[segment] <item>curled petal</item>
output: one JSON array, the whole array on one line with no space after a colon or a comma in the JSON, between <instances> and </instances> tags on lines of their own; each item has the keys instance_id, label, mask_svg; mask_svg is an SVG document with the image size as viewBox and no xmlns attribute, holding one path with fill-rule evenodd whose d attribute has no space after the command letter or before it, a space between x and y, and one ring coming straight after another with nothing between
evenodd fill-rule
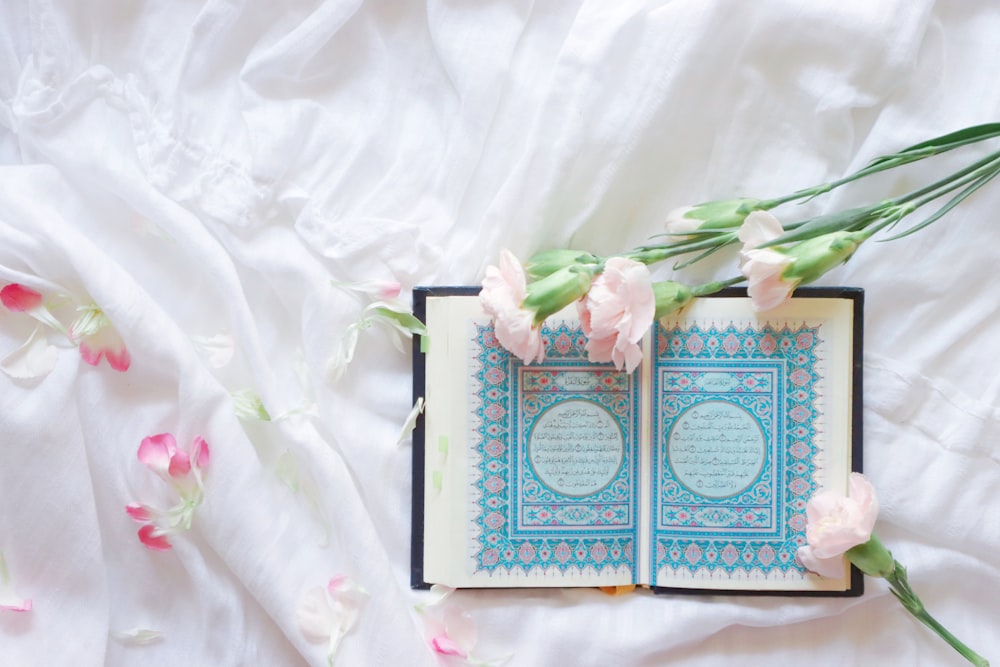
<instances>
[{"instance_id":1,"label":"curled petal","mask_svg":"<svg viewBox=\"0 0 1000 667\"><path fill-rule=\"evenodd\" d=\"M83 360L90 365L97 366L102 357L106 359L111 368L120 372L127 371L131 363L130 355L122 339L115 329L110 324L81 339L79 345L80 353Z\"/></svg>"},{"instance_id":2,"label":"curled petal","mask_svg":"<svg viewBox=\"0 0 1000 667\"><path fill-rule=\"evenodd\" d=\"M306 638L313 642L321 642L329 640L335 626L334 613L328 602L327 595L321 587L310 588L302 597L297 610L297 620L301 631Z\"/></svg>"},{"instance_id":3,"label":"curled petal","mask_svg":"<svg viewBox=\"0 0 1000 667\"><path fill-rule=\"evenodd\" d=\"M32 310L41 306L43 299L42 295L38 292L17 283L11 283L0 289L0 302L9 310L13 312L24 312Z\"/></svg>"},{"instance_id":4,"label":"curled petal","mask_svg":"<svg viewBox=\"0 0 1000 667\"><path fill-rule=\"evenodd\" d=\"M53 346L49 345L44 336L39 336L37 328L25 343L19 348L0 361L0 369L9 376L16 379L28 380L43 377L54 369L58 361L58 350Z\"/></svg>"},{"instance_id":5,"label":"curled petal","mask_svg":"<svg viewBox=\"0 0 1000 667\"><path fill-rule=\"evenodd\" d=\"M442 655L458 657L462 659L468 658L468 653L449 637L445 634L431 638L429 643L431 648L436 652Z\"/></svg>"},{"instance_id":6,"label":"curled petal","mask_svg":"<svg viewBox=\"0 0 1000 667\"><path fill-rule=\"evenodd\" d=\"M143 438L138 450L138 460L160 475L167 475L170 467L172 458L177 450L176 440L171 433L163 433Z\"/></svg>"},{"instance_id":7,"label":"curled petal","mask_svg":"<svg viewBox=\"0 0 1000 667\"><path fill-rule=\"evenodd\" d=\"M156 550L161 551L170 550L172 546L166 536L154 525L148 524L139 529L138 534L141 543L151 550Z\"/></svg>"},{"instance_id":8,"label":"curled petal","mask_svg":"<svg viewBox=\"0 0 1000 667\"><path fill-rule=\"evenodd\" d=\"M199 469L203 469L209 464L210 458L210 453L207 441L201 436L196 436L193 441L191 457L194 466Z\"/></svg>"},{"instance_id":9,"label":"curled petal","mask_svg":"<svg viewBox=\"0 0 1000 667\"><path fill-rule=\"evenodd\" d=\"M168 474L173 478L178 479L186 477L190 473L191 467L191 463L189 455L184 450L178 450L171 456L168 470Z\"/></svg>"},{"instance_id":10,"label":"curled petal","mask_svg":"<svg viewBox=\"0 0 1000 667\"><path fill-rule=\"evenodd\" d=\"M151 521L153 518L153 514L147 506L141 504L134 503L126 505L125 509L128 516L137 521L145 523Z\"/></svg>"}]
</instances>

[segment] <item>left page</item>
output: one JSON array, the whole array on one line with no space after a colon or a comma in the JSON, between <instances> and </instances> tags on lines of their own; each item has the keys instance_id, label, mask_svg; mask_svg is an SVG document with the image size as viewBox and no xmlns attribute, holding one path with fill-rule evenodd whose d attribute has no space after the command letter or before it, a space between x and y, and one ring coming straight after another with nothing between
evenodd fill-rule
<instances>
[{"instance_id":1,"label":"left page","mask_svg":"<svg viewBox=\"0 0 1000 667\"><path fill-rule=\"evenodd\" d=\"M589 363L578 323L570 317L551 317L542 330L547 347L544 362L525 365L496 342L491 321L472 294L434 296L434 289L423 294L428 337L423 347L425 380L423 507L423 579L426 584L440 583L455 587L560 587L634 584L637 549L641 370L629 375L609 365Z\"/></svg>"}]
</instances>

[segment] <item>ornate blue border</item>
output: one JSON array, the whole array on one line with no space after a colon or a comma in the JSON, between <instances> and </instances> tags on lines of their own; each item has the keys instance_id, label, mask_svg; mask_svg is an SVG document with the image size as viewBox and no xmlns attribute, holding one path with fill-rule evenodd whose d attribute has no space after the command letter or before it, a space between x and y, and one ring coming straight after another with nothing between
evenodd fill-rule
<instances>
[{"instance_id":1,"label":"ornate blue border","mask_svg":"<svg viewBox=\"0 0 1000 667\"><path fill-rule=\"evenodd\" d=\"M805 571L795 561L795 553L804 540L806 500L814 493L820 417L816 408L820 381L818 349L820 328L802 324L796 328L719 326L654 327L652 486L653 497L651 566L655 585L660 569L709 576L780 572ZM762 472L746 491L727 498L700 497L679 483L666 458L666 440L672 421L686 408L709 400L730 402L753 413L765 434L768 455ZM697 378L715 374L714 391ZM730 382L720 381L728 374Z\"/></svg>"},{"instance_id":2,"label":"ornate blue border","mask_svg":"<svg viewBox=\"0 0 1000 667\"><path fill-rule=\"evenodd\" d=\"M629 375L617 371L609 364L594 364L588 361L581 329L563 323L553 328L543 325L542 334L546 349L545 364L525 366L497 343L491 326L476 326L470 341L473 361L470 374L472 404L470 484L473 496L472 532L474 570L491 572L520 570L526 573L628 571L634 573L637 531L639 460L638 454L640 390L640 372ZM622 434L624 449L622 464L609 483L596 492L580 497L565 496L539 482L527 458L527 438L533 425L546 408L568 400L586 400L600 405L613 416ZM562 370L572 370L575 378L586 372L589 379L572 390L545 382L549 377L557 378Z\"/></svg>"}]
</instances>

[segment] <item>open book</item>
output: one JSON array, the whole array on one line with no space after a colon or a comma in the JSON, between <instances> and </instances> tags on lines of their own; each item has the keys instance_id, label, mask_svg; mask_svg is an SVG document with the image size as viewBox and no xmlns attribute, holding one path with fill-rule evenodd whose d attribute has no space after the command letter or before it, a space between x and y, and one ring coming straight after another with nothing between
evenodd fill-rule
<instances>
[{"instance_id":1,"label":"open book","mask_svg":"<svg viewBox=\"0 0 1000 667\"><path fill-rule=\"evenodd\" d=\"M544 323L545 360L527 366L500 346L477 298L478 288L416 288L414 313L426 324L428 335L414 344L414 395L425 399L425 410L414 434L414 500L412 586L440 583L455 587L546 587L646 585L658 588L713 591L861 595L863 577L845 561L842 579L820 578L796 562L796 548L805 543L806 501L822 487L846 491L849 472L861 469L861 361L863 293L859 288L800 288L788 303L767 313L755 314L743 289L733 288L695 301L677 315L657 322L645 339L643 361L632 374L588 361L575 311L567 308Z\"/></svg>"}]
</instances>

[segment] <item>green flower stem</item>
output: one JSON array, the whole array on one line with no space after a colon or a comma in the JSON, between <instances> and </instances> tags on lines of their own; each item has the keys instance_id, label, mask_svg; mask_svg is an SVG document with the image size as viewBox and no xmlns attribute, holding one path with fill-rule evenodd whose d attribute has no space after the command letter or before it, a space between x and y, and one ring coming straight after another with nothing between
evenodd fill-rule
<instances>
[{"instance_id":1,"label":"green flower stem","mask_svg":"<svg viewBox=\"0 0 1000 667\"><path fill-rule=\"evenodd\" d=\"M919 200L918 207L958 188L963 184L970 182L986 173L996 173L1000 160L1000 151L997 151L974 163L954 173L927 186L896 199L892 203L901 204Z\"/></svg>"},{"instance_id":2,"label":"green flower stem","mask_svg":"<svg viewBox=\"0 0 1000 667\"><path fill-rule=\"evenodd\" d=\"M746 280L745 276L742 275L725 280L707 283L692 287L691 292L694 297L700 297L710 295L720 291L724 288L730 286L737 284Z\"/></svg>"},{"instance_id":3,"label":"green flower stem","mask_svg":"<svg viewBox=\"0 0 1000 667\"><path fill-rule=\"evenodd\" d=\"M951 133L926 141L893 154L877 157L860 170L840 179L808 188L802 189L785 196L761 201L757 207L767 210L791 201L806 200L827 193L834 189L878 172L885 171L943 153L964 146L1000 136L1000 124L992 123Z\"/></svg>"},{"instance_id":4,"label":"green flower stem","mask_svg":"<svg viewBox=\"0 0 1000 667\"><path fill-rule=\"evenodd\" d=\"M989 662L970 648L956 637L927 612L922 602L912 589L909 584L905 568L898 561L894 561L895 566L892 572L886 578L892 592L910 614L937 634L972 664L978 667L989 667Z\"/></svg>"}]
</instances>

